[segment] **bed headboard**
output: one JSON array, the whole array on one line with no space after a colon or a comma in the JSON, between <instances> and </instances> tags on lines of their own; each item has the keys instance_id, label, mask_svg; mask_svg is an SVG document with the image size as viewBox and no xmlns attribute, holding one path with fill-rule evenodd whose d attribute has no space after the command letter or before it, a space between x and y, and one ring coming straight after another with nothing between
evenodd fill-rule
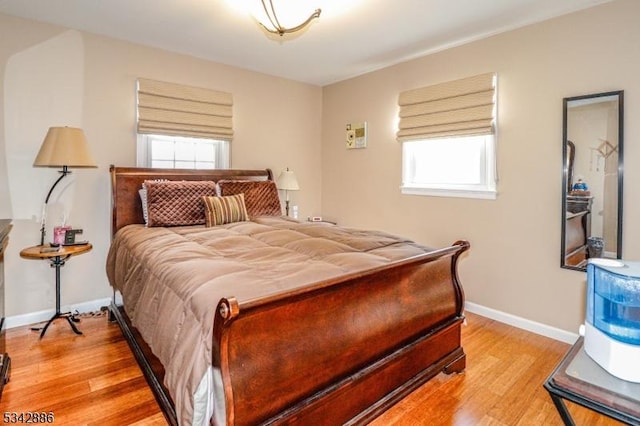
<instances>
[{"instance_id":1,"label":"bed headboard","mask_svg":"<svg viewBox=\"0 0 640 426\"><path fill-rule=\"evenodd\" d=\"M221 179L256 180L273 180L273 175L271 169L252 170L217 169L213 170L171 169L126 167L117 167L111 164L110 168L112 195L112 236L121 228L130 224L144 224L142 208L138 191L145 180L163 179L172 180L202 180L217 181Z\"/></svg>"}]
</instances>

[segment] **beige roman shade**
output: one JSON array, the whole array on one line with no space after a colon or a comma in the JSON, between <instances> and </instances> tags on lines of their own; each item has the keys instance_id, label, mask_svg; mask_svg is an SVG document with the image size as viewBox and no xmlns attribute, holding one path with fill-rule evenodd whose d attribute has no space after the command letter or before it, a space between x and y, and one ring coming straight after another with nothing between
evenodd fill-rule
<instances>
[{"instance_id":1,"label":"beige roman shade","mask_svg":"<svg viewBox=\"0 0 640 426\"><path fill-rule=\"evenodd\" d=\"M495 90L495 73L488 73L463 79L411 90L400 93L399 97L400 117L397 140L401 142L411 140L419 139L492 134L494 130Z\"/></svg>"},{"instance_id":2,"label":"beige roman shade","mask_svg":"<svg viewBox=\"0 0 640 426\"><path fill-rule=\"evenodd\" d=\"M232 107L233 103L232 94L208 89L138 78L137 104L138 122L138 133L199 137L231 141L233 135L232 118Z\"/></svg>"}]
</instances>

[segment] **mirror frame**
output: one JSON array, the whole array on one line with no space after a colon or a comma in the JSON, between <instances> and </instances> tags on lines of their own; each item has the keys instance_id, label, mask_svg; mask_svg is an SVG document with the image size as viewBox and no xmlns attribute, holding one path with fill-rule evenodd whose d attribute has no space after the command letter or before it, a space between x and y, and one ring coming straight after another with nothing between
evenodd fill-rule
<instances>
[{"instance_id":1,"label":"mirror frame","mask_svg":"<svg viewBox=\"0 0 640 426\"><path fill-rule=\"evenodd\" d=\"M603 97L618 96L618 151L617 184L617 230L616 259L622 259L623 200L624 140L624 90L613 91L563 98L563 132L562 155L562 202L561 245L561 267L567 269L582 271L586 271L586 267L574 266L566 264L565 260L566 254L566 242L567 198L572 182L574 172L571 168L569 162L571 156L575 155L575 147L573 143L568 140L568 134L567 123L569 102ZM567 151L571 148L573 155Z\"/></svg>"}]
</instances>

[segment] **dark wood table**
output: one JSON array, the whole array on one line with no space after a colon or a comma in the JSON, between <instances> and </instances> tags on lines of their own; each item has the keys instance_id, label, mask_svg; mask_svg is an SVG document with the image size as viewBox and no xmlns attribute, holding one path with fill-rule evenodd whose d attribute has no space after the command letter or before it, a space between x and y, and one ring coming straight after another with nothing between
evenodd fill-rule
<instances>
[{"instance_id":1,"label":"dark wood table","mask_svg":"<svg viewBox=\"0 0 640 426\"><path fill-rule=\"evenodd\" d=\"M568 400L627 424L640 426L640 384L622 380L610 374L587 355L583 348L583 339L581 336L564 358L545 382L544 387L549 393L565 425L575 425L563 400Z\"/></svg>"},{"instance_id":2,"label":"dark wood table","mask_svg":"<svg viewBox=\"0 0 640 426\"><path fill-rule=\"evenodd\" d=\"M6 350L5 335L5 316L4 275L4 256L8 243L9 237L9 233L12 227L10 219L0 219L0 399L1 401L4 385L9 382L11 370L11 360Z\"/></svg>"}]
</instances>

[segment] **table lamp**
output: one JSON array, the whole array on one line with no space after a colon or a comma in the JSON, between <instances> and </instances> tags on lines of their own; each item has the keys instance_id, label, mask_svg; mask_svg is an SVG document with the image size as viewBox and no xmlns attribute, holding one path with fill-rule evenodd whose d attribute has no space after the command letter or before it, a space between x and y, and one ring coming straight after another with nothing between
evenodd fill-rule
<instances>
[{"instance_id":1,"label":"table lamp","mask_svg":"<svg viewBox=\"0 0 640 426\"><path fill-rule=\"evenodd\" d=\"M60 176L51 187L46 197L43 208L41 230L41 236L40 245L44 245L46 207L54 189L61 180L67 175L71 173L70 168L96 168L97 166L89 151L86 138L82 129L69 127L50 127L37 155L33 165L35 167L61 167Z\"/></svg>"},{"instance_id":2,"label":"table lamp","mask_svg":"<svg viewBox=\"0 0 640 426\"><path fill-rule=\"evenodd\" d=\"M277 188L285 191L285 210L287 217L289 214L289 191L294 191L299 190L299 187L295 173L287 168L286 170L282 171L277 180Z\"/></svg>"}]
</instances>

